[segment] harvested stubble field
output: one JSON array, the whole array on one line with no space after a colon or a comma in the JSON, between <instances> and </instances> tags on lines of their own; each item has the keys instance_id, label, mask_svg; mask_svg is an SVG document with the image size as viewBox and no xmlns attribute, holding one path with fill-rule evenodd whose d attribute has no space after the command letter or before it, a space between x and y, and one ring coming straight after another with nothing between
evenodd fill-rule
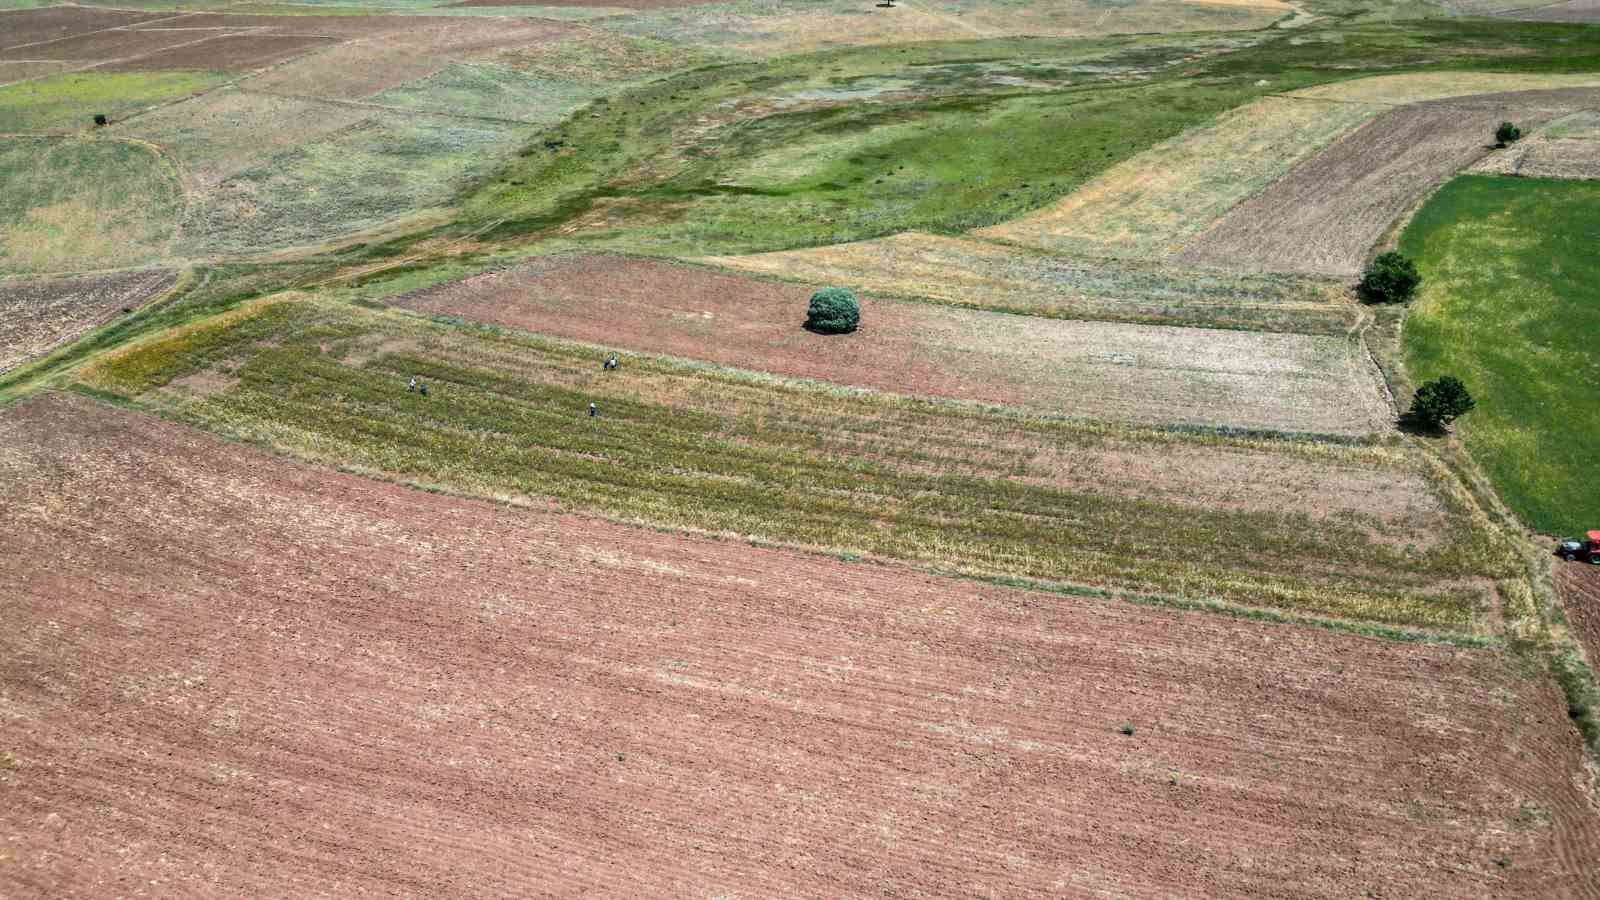
<instances>
[{"instance_id":1,"label":"harvested stubble field","mask_svg":"<svg viewBox=\"0 0 1600 900\"><path fill-rule=\"evenodd\" d=\"M175 282L176 272L160 269L70 278L0 280L0 373L80 336L102 321L126 308L135 308L168 289Z\"/></svg>"},{"instance_id":2,"label":"harvested stubble field","mask_svg":"<svg viewBox=\"0 0 1600 900\"><path fill-rule=\"evenodd\" d=\"M9 626L0 632L7 729L0 807L6 893L313 893L513 893L989 896L998 893L1337 897L1593 895L1600 822L1579 791L1582 751L1551 682L1527 675L1501 651L1397 644L1309 628L1047 595L435 495L295 464L79 397L52 395L0 411L0 583Z\"/></svg>"},{"instance_id":3,"label":"harvested stubble field","mask_svg":"<svg viewBox=\"0 0 1600 900\"><path fill-rule=\"evenodd\" d=\"M1330 281L1273 274L1231 274L1213 270L1185 270L1173 267L1085 260L1023 250L990 242L906 232L884 239L754 255L701 257L698 262L814 284L838 284L888 295L1044 317L1213 327L1342 336L1358 326L1359 312L1342 285Z\"/></svg>"},{"instance_id":4,"label":"harvested stubble field","mask_svg":"<svg viewBox=\"0 0 1600 900\"><path fill-rule=\"evenodd\" d=\"M1124 258L1159 258L1175 252L1238 204L1329 144L1382 112L1382 107L1370 104L1308 100L1271 96L1239 108L1123 162L1049 207L1011 222L979 231L977 235L1024 245L1093 256Z\"/></svg>"},{"instance_id":5,"label":"harvested stubble field","mask_svg":"<svg viewBox=\"0 0 1600 900\"><path fill-rule=\"evenodd\" d=\"M799 328L812 289L649 260L589 255L551 259L424 290L393 301L404 308L512 327L544 335L910 395L948 398L1019 407L1050 415L1145 424L1207 426L1244 430L1359 436L1388 429L1394 417L1376 373L1360 344L1343 338L1047 319L902 301L863 299L863 328L849 336L819 336Z\"/></svg>"},{"instance_id":6,"label":"harvested stubble field","mask_svg":"<svg viewBox=\"0 0 1600 900\"><path fill-rule=\"evenodd\" d=\"M1390 450L1237 440L1036 419L942 402L918 401L648 357L632 356L620 372L602 372L598 349L525 335L439 324L399 311L371 311L298 300L260 302L105 356L82 372L82 383L222 433L307 459L480 496L562 504L630 520L908 560L934 568L1162 593L1398 625L1477 633L1494 603L1491 578L1506 575L1507 556L1467 501L1417 455ZM1120 459L1137 467L1149 454L1117 455L1131 447L1205 460L1223 450L1265 451L1250 464L1231 459L1274 487L1255 495L1247 477L1203 487L1190 498L1171 498L1172 487L1106 488L1152 481L1141 473L1087 484ZM1405 476L1378 509L1340 497L1350 479L1371 468ZM414 373L434 387L430 398L406 393L405 382ZM1303 501L1281 503L1291 471ZM1416 543L1418 535L1445 531L1452 541ZM583 416L591 400L603 410L597 419Z\"/></svg>"},{"instance_id":7,"label":"harvested stubble field","mask_svg":"<svg viewBox=\"0 0 1600 900\"><path fill-rule=\"evenodd\" d=\"M1471 169L1475 173L1589 180L1600 179L1600 112L1588 111L1552 122L1504 150L1487 156Z\"/></svg>"},{"instance_id":8,"label":"harvested stubble field","mask_svg":"<svg viewBox=\"0 0 1600 900\"><path fill-rule=\"evenodd\" d=\"M1574 88L1478 96L1412 104L1385 112L1240 205L1175 257L1180 263L1259 271L1277 271L1350 277L1359 273L1372 247L1398 218L1445 180L1491 152L1495 125L1508 119L1531 127L1600 104L1600 88Z\"/></svg>"}]
</instances>

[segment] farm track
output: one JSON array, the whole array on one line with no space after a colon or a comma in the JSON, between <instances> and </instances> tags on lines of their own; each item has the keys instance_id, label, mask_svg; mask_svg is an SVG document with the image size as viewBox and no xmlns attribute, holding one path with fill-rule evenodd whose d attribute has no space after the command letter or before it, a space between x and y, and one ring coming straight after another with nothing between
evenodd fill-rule
<instances>
[{"instance_id":1,"label":"farm track","mask_svg":"<svg viewBox=\"0 0 1600 900\"><path fill-rule=\"evenodd\" d=\"M1325 631L1027 593L864 565L453 499L293 464L80 397L48 394L0 413L0 589L9 623L0 636L8 736L0 822L12 860L0 872L9 892L297 893L338 884L340 892L622 894L990 895L996 893L1302 896L1594 896L1595 813L1573 789L1582 757L1555 690L1496 652L1385 643Z\"/></svg>"}]
</instances>

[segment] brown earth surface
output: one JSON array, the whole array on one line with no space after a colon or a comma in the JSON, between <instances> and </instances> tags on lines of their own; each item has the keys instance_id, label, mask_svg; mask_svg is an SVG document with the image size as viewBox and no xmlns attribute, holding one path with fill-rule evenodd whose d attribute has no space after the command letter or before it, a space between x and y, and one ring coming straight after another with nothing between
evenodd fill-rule
<instances>
[{"instance_id":1,"label":"brown earth surface","mask_svg":"<svg viewBox=\"0 0 1600 900\"><path fill-rule=\"evenodd\" d=\"M1583 648L1591 665L1600 665L1600 566L1579 562L1558 562L1556 572L1555 583L1561 598L1568 622Z\"/></svg>"},{"instance_id":2,"label":"brown earth surface","mask_svg":"<svg viewBox=\"0 0 1600 900\"><path fill-rule=\"evenodd\" d=\"M1345 338L1047 319L867 297L861 299L862 327L852 335L819 336L802 329L811 288L656 261L590 254L549 259L408 294L390 301L403 308L470 319L596 344L899 393L1020 406L1051 414L1145 424L1187 424L1276 431L1355 435L1387 429L1393 416L1367 356Z\"/></svg>"},{"instance_id":3,"label":"brown earth surface","mask_svg":"<svg viewBox=\"0 0 1600 900\"><path fill-rule=\"evenodd\" d=\"M1554 684L1525 675L1502 651L1388 643L1324 630L1048 595L436 495L290 463L82 397L46 394L0 413L0 708L6 717L0 783L0 892L11 896L96 894L775 895L1438 896L1595 896L1600 822L1587 797L1580 745Z\"/></svg>"},{"instance_id":4,"label":"brown earth surface","mask_svg":"<svg viewBox=\"0 0 1600 900\"><path fill-rule=\"evenodd\" d=\"M108 71L185 70L191 69L233 71L249 71L338 43L334 38L310 35L247 34L219 36L104 67ZM186 32L190 34L201 34L205 32Z\"/></svg>"},{"instance_id":5,"label":"brown earth surface","mask_svg":"<svg viewBox=\"0 0 1600 900\"><path fill-rule=\"evenodd\" d=\"M1448 178L1491 151L1493 129L1500 121L1513 120L1528 129L1565 114L1600 104L1600 88L1517 92L1412 104L1384 113L1279 179L1261 193L1234 208L1219 223L1186 246L1175 258L1183 263L1250 270L1345 276L1358 275L1371 248L1401 215Z\"/></svg>"},{"instance_id":6,"label":"brown earth surface","mask_svg":"<svg viewBox=\"0 0 1600 900\"><path fill-rule=\"evenodd\" d=\"M190 29L213 28L313 35L344 38L365 37L384 32L406 30L416 31L458 24L454 20L437 17L382 15L266 15L223 13L198 13L183 15L137 26L139 30L162 29Z\"/></svg>"},{"instance_id":7,"label":"brown earth surface","mask_svg":"<svg viewBox=\"0 0 1600 900\"><path fill-rule=\"evenodd\" d=\"M466 1L447 5L458 7L526 6L533 5L555 7L591 7L639 10L686 7L723 2L726 0L464 0Z\"/></svg>"},{"instance_id":8,"label":"brown earth surface","mask_svg":"<svg viewBox=\"0 0 1600 900\"><path fill-rule=\"evenodd\" d=\"M0 49L64 38L148 21L173 18L175 14L166 12L141 12L117 9L97 9L75 6L57 6L35 9L0 11Z\"/></svg>"},{"instance_id":9,"label":"brown earth surface","mask_svg":"<svg viewBox=\"0 0 1600 900\"><path fill-rule=\"evenodd\" d=\"M0 52L0 59L21 60L76 60L98 62L119 60L151 53L167 48L204 39L207 33L202 31L166 30L137 31L133 30L107 30L9 49Z\"/></svg>"},{"instance_id":10,"label":"brown earth surface","mask_svg":"<svg viewBox=\"0 0 1600 900\"><path fill-rule=\"evenodd\" d=\"M169 270L152 269L111 274L52 279L24 279L0 280L0 373L80 336L126 307L135 308L169 288L176 280L176 273Z\"/></svg>"}]
</instances>

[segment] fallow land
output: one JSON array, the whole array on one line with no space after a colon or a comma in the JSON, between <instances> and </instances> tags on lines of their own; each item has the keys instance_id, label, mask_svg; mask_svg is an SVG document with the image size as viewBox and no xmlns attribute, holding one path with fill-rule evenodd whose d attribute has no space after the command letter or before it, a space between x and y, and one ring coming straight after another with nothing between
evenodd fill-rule
<instances>
[{"instance_id":1,"label":"fallow land","mask_svg":"<svg viewBox=\"0 0 1600 900\"><path fill-rule=\"evenodd\" d=\"M1600 57L1582 0L1542 7L1402 0L1227 3L964 0L502 4L385 0L385 6L172 3L140 10L0 1L0 617L0 895L569 894L624 896L1600 896L1596 565L1555 562L1546 530L1600 527L1582 453L1599 428L1584 402ZM1424 282L1414 302L1375 306L1352 289L1368 260L1390 248L1414 258ZM1478 406L1445 431L1401 419L1421 382L1446 373L1467 380ZM802 328L813 291L855 291L862 321L849 335ZM1502 119L1526 136L1497 148Z\"/></svg>"}]
</instances>

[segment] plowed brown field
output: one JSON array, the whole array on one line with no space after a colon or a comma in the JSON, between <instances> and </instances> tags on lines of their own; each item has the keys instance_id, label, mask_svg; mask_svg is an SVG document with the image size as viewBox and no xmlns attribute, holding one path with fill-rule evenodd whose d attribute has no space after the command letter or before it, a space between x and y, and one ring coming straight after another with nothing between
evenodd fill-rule
<instances>
[{"instance_id":1,"label":"plowed brown field","mask_svg":"<svg viewBox=\"0 0 1600 900\"><path fill-rule=\"evenodd\" d=\"M215 37L107 66L108 71L180 70L189 69L248 71L332 45L338 41L327 36L250 34ZM192 38L205 36L205 31L188 32Z\"/></svg>"},{"instance_id":2,"label":"plowed brown field","mask_svg":"<svg viewBox=\"0 0 1600 900\"><path fill-rule=\"evenodd\" d=\"M864 297L861 330L849 336L818 336L802 329L811 288L656 261L595 255L543 259L525 267L479 276L399 297L396 305L603 345L900 393L1025 407L1050 414L1146 424L1180 424L1305 433L1360 435L1390 428L1393 415L1366 354L1343 337L1279 334L1049 319Z\"/></svg>"},{"instance_id":3,"label":"plowed brown field","mask_svg":"<svg viewBox=\"0 0 1600 900\"><path fill-rule=\"evenodd\" d=\"M44 396L0 412L0 704L0 894L81 894L774 895L1463 896L1593 896L1600 823L1584 798L1580 747L1554 685L1525 675L1500 652L1388 643L1314 629L1051 596L428 494L290 463L80 397Z\"/></svg>"},{"instance_id":4,"label":"plowed brown field","mask_svg":"<svg viewBox=\"0 0 1600 900\"><path fill-rule=\"evenodd\" d=\"M174 14L165 12L142 12L118 9L98 9L75 6L57 6L47 8L0 11L0 49L59 39L144 22L174 18Z\"/></svg>"},{"instance_id":5,"label":"plowed brown field","mask_svg":"<svg viewBox=\"0 0 1600 900\"><path fill-rule=\"evenodd\" d=\"M1574 562L1558 564L1555 581L1569 624L1582 645L1591 664L1600 664L1600 566Z\"/></svg>"},{"instance_id":6,"label":"plowed brown field","mask_svg":"<svg viewBox=\"0 0 1600 900\"><path fill-rule=\"evenodd\" d=\"M1237 207L1175 257L1184 263L1249 270L1349 276L1358 274L1371 248L1398 217L1442 182L1489 152L1495 125L1509 119L1527 128L1600 103L1600 88L1520 92L1413 104L1382 114Z\"/></svg>"},{"instance_id":7,"label":"plowed brown field","mask_svg":"<svg viewBox=\"0 0 1600 900\"><path fill-rule=\"evenodd\" d=\"M155 269L120 273L66 278L0 280L0 373L81 335L124 308L139 307L174 284L177 272Z\"/></svg>"}]
</instances>

